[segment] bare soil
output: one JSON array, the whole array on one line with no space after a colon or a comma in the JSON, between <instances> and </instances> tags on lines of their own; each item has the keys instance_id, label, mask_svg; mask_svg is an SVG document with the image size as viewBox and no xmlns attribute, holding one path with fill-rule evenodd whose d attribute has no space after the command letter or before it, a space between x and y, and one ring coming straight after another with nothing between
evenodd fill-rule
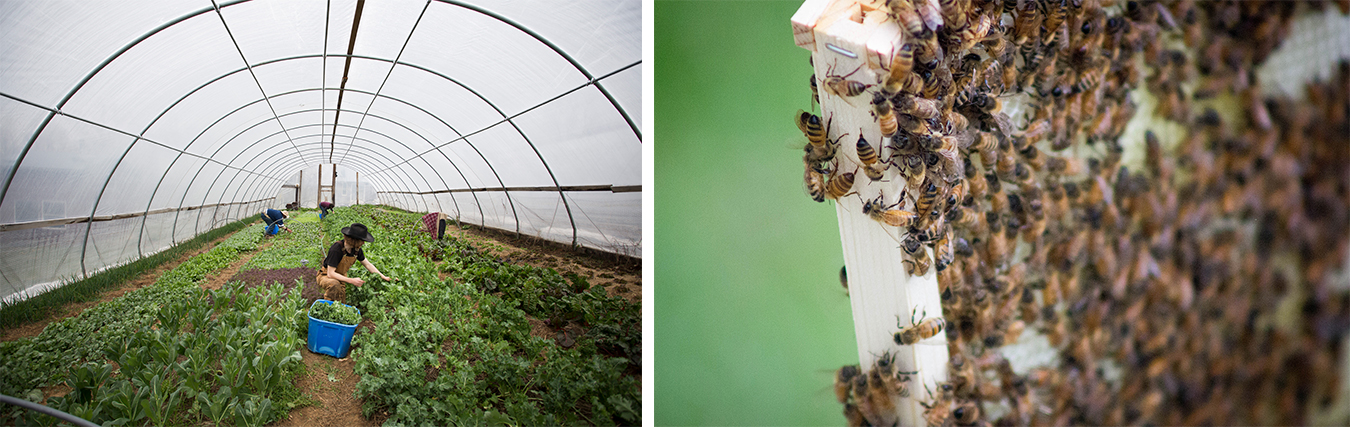
<instances>
[{"instance_id":1,"label":"bare soil","mask_svg":"<svg viewBox=\"0 0 1350 427\"><path fill-rule=\"evenodd\" d=\"M55 310L53 314L44 319L16 327L5 329L0 329L0 341L10 341L39 335L47 325L79 314L85 310L98 304L115 299L131 291L152 285L162 274L171 270L186 261L197 255L208 251L216 245L234 233L232 233L209 242L196 250L184 253L175 259L169 261L152 270L144 272L131 281L126 282L120 287L107 289L101 292L96 300L82 302L70 303Z\"/></svg>"},{"instance_id":2,"label":"bare soil","mask_svg":"<svg viewBox=\"0 0 1350 427\"><path fill-rule=\"evenodd\" d=\"M254 250L241 255L238 259L217 273L206 278L206 282L201 285L201 288L207 290L218 290L234 276L239 270L244 265L260 252L271 245L271 241L264 241L261 246Z\"/></svg>"},{"instance_id":3,"label":"bare soil","mask_svg":"<svg viewBox=\"0 0 1350 427\"><path fill-rule=\"evenodd\" d=\"M301 349L302 359L307 366L308 374L298 380L297 386L306 394L318 401L317 405L298 408L290 412L287 418L271 424L278 427L301 426L378 426L383 420L382 414L375 414L375 420L367 419L362 416L362 401L355 397L355 387L360 378L354 372L354 358L336 359L330 356L313 353L305 349Z\"/></svg>"}]
</instances>

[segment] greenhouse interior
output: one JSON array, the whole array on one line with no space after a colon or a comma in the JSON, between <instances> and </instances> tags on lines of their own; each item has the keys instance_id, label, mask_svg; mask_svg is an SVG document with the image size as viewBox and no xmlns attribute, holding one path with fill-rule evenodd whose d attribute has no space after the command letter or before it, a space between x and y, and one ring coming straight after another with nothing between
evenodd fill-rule
<instances>
[{"instance_id":1,"label":"greenhouse interior","mask_svg":"<svg viewBox=\"0 0 1350 427\"><path fill-rule=\"evenodd\" d=\"M541 1L139 0L126 2L0 1L0 331L0 424L104 423L138 425L598 424L641 423L642 83L642 2L634 0Z\"/></svg>"}]
</instances>

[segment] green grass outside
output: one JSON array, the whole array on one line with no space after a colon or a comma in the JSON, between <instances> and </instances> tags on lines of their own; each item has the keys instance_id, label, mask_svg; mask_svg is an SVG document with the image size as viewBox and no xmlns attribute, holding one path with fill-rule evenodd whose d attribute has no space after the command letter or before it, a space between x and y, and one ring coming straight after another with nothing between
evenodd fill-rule
<instances>
[{"instance_id":1,"label":"green grass outside","mask_svg":"<svg viewBox=\"0 0 1350 427\"><path fill-rule=\"evenodd\" d=\"M837 425L845 423L831 389L833 371L842 365L858 363L849 302L837 279L843 262L834 206L811 201L804 191L800 146L806 141L792 122L797 109L810 110L808 51L794 45L790 19L802 1L656 1L655 6L654 97L655 248L655 424L660 425Z\"/></svg>"}]
</instances>

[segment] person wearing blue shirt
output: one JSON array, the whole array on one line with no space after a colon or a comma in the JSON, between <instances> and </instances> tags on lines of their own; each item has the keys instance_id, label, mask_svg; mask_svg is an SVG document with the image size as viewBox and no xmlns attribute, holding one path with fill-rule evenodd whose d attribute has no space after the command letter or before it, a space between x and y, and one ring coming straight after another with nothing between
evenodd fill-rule
<instances>
[{"instance_id":1,"label":"person wearing blue shirt","mask_svg":"<svg viewBox=\"0 0 1350 427\"><path fill-rule=\"evenodd\" d=\"M285 219L289 218L289 212L273 209L267 209L260 215L266 225L264 232L268 236L274 235L278 233L283 229L290 231L284 224Z\"/></svg>"}]
</instances>

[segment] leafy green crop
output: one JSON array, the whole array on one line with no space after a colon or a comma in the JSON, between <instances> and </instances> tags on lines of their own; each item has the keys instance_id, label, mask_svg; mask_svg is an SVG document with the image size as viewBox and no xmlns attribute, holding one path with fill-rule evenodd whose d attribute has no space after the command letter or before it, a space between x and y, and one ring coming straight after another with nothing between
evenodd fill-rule
<instances>
[{"instance_id":1,"label":"leafy green crop","mask_svg":"<svg viewBox=\"0 0 1350 427\"><path fill-rule=\"evenodd\" d=\"M360 323L361 317L358 310L354 307L349 305L337 303L337 304L332 303L316 302L310 309L310 316L316 319L344 325L355 325Z\"/></svg>"},{"instance_id":2,"label":"leafy green crop","mask_svg":"<svg viewBox=\"0 0 1350 427\"><path fill-rule=\"evenodd\" d=\"M360 206L345 210L328 225L331 234L355 221L369 225L377 243L366 252L383 273L403 280L386 284L377 280L355 289L374 330L354 336L353 355L361 379L356 388L367 416L379 410L390 413L386 425L522 424L527 425L592 424L596 425L641 424L638 382L629 374L640 357L640 308L625 300L607 297L601 287L592 287L579 277L565 278L554 271L501 263L458 239L436 240L419 231L421 215ZM554 316L587 325L589 332L566 350L551 341L530 335L529 314L545 320ZM436 276L438 270L453 272L466 280L462 283L443 281ZM446 262L439 268L423 254L434 249ZM367 278L355 269L353 275Z\"/></svg>"},{"instance_id":3,"label":"leafy green crop","mask_svg":"<svg viewBox=\"0 0 1350 427\"><path fill-rule=\"evenodd\" d=\"M234 234L218 245L228 247L240 252L255 250L261 242L263 236L264 224L256 224L240 231Z\"/></svg>"},{"instance_id":4,"label":"leafy green crop","mask_svg":"<svg viewBox=\"0 0 1350 427\"><path fill-rule=\"evenodd\" d=\"M323 236L322 224L315 222L287 223L291 231L284 231L270 238L270 246L253 257L241 270L264 270L305 267L317 269L321 264L322 258L328 247ZM303 218L316 215L312 213L304 213L297 216ZM261 230L257 235L261 236Z\"/></svg>"},{"instance_id":5,"label":"leafy green crop","mask_svg":"<svg viewBox=\"0 0 1350 427\"><path fill-rule=\"evenodd\" d=\"M0 394L23 395L29 390L62 381L68 369L86 361L97 360L105 342L125 342L131 335L152 326L161 307L201 292L197 286L205 280L206 276L227 266L239 256L235 249L219 244L211 250L186 261L161 276L152 286L131 291L116 299L99 304L74 317L50 324L42 333L35 337L0 343Z\"/></svg>"},{"instance_id":6,"label":"leafy green crop","mask_svg":"<svg viewBox=\"0 0 1350 427\"><path fill-rule=\"evenodd\" d=\"M68 344L97 352L62 361L55 369L65 369L65 384L73 390L65 396L49 398L47 405L101 424L124 425L183 425L230 419L237 425L262 425L275 420L304 401L293 379L303 369L293 313L302 312L302 299L295 292L284 298L284 287L277 285L242 293L234 282L223 289L209 292L193 287L175 297L160 300L155 304L117 305L117 309L141 309L150 313L135 317L146 325L115 339L107 339L104 329L86 336L70 336L71 329L48 330ZM26 412L4 420L20 424L52 422L47 417ZM92 310L79 317L108 314L106 310ZM101 340L89 341L88 336L97 336Z\"/></svg>"}]
</instances>

